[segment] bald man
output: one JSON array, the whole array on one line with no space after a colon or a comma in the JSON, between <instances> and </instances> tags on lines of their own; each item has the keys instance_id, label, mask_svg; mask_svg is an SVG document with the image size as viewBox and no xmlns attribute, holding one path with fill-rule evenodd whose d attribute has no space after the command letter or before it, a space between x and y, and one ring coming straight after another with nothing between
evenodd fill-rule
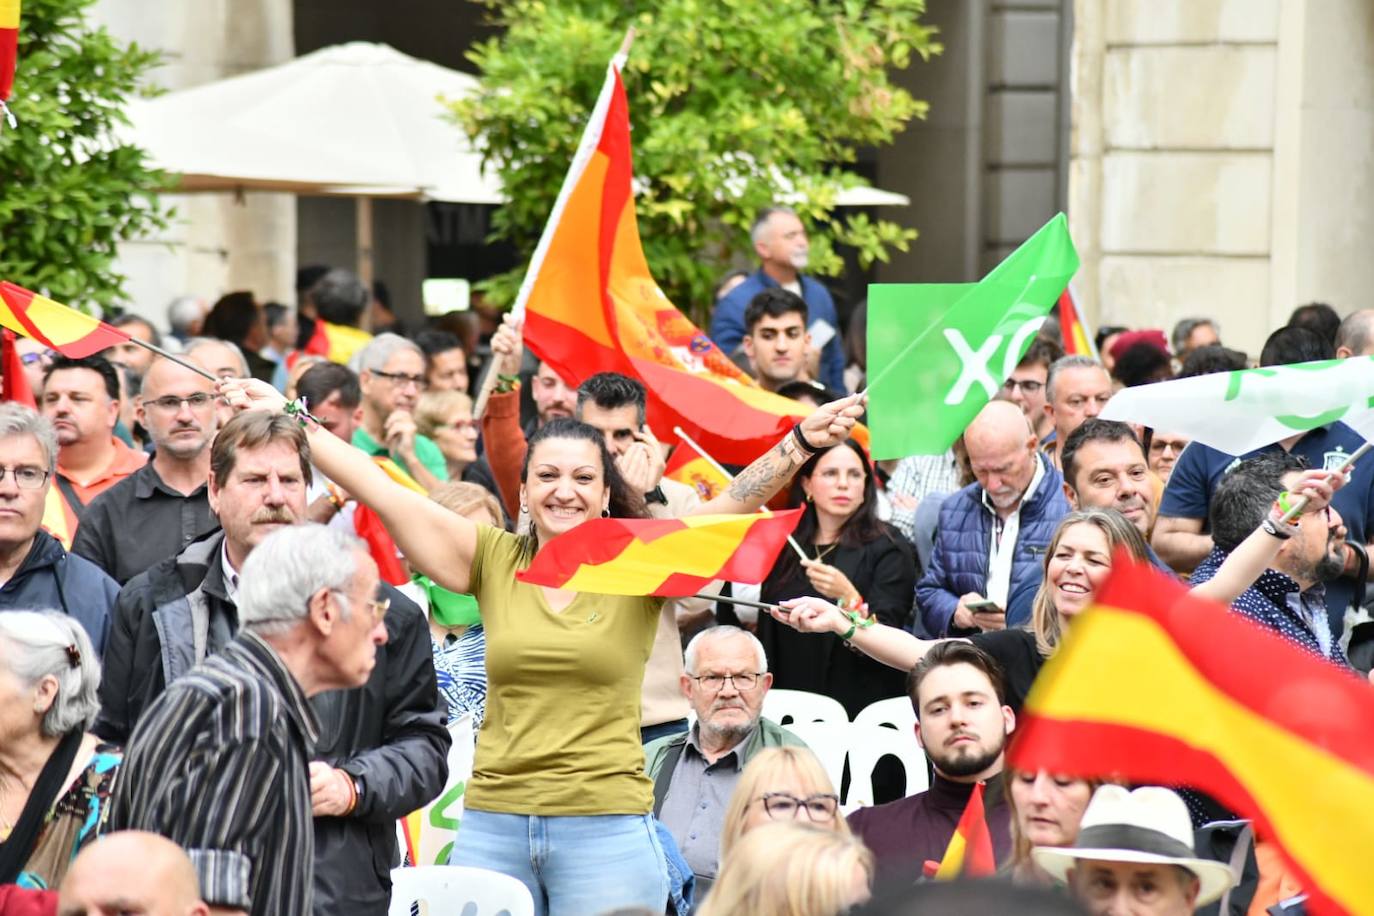
<instances>
[{"instance_id":1,"label":"bald man","mask_svg":"<svg viewBox=\"0 0 1374 916\"><path fill-rule=\"evenodd\" d=\"M1038 440L1020 407L1007 401L993 401L986 405L965 431L964 438L976 482L951 495L941 506L939 525L931 560L916 589L920 620L928 636L964 635L1029 623L1032 600L1041 578L1045 551L1060 520L1069 511L1061 475L1037 448Z\"/></svg>"},{"instance_id":2,"label":"bald man","mask_svg":"<svg viewBox=\"0 0 1374 916\"><path fill-rule=\"evenodd\" d=\"M61 885L58 916L116 916L127 913L137 913L146 916L207 916L213 911L201 900L195 871L186 853L173 842L157 834L139 831L124 831L106 835L83 850L72 863ZM215 910L216 914L236 911Z\"/></svg>"},{"instance_id":3,"label":"bald man","mask_svg":"<svg viewBox=\"0 0 1374 916\"><path fill-rule=\"evenodd\" d=\"M1335 341L1337 358L1349 358L1353 356L1367 356L1374 355L1374 309L1362 309L1351 313L1340 324Z\"/></svg>"}]
</instances>

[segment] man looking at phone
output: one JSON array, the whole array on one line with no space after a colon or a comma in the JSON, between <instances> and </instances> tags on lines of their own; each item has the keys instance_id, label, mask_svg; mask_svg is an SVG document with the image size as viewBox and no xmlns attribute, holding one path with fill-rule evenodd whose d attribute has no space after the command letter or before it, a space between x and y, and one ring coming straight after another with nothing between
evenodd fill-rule
<instances>
[{"instance_id":1,"label":"man looking at phone","mask_svg":"<svg viewBox=\"0 0 1374 916\"><path fill-rule=\"evenodd\" d=\"M643 493L650 515L656 518L677 518L689 513L700 501L695 488L663 477L665 462L662 449L645 422L646 394L643 383L622 374L606 372L589 377L577 389L576 418L601 431L618 471L633 491ZM711 602L705 599L683 598L665 601L643 683L641 729L643 742L687 731L690 706L679 688L684 670L678 626L692 628L711 614ZM714 592L720 587L714 585L703 591Z\"/></svg>"},{"instance_id":2,"label":"man looking at phone","mask_svg":"<svg viewBox=\"0 0 1374 916\"><path fill-rule=\"evenodd\" d=\"M951 495L941 507L939 527L929 565L916 588L921 623L929 636L960 635L1029 623L1031 603L1042 576L1044 552L1060 519L1069 511L1061 475L1037 449L1038 439L1020 408L1008 401L992 401L984 407L965 431L965 443L976 482Z\"/></svg>"}]
</instances>

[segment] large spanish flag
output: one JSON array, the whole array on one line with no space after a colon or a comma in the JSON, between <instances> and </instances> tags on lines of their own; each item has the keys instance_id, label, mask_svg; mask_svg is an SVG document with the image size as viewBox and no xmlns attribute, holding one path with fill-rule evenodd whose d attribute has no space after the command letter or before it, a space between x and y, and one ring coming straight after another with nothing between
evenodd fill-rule
<instances>
[{"instance_id":1,"label":"large spanish flag","mask_svg":"<svg viewBox=\"0 0 1374 916\"><path fill-rule=\"evenodd\" d=\"M986 823L984 802L985 784L980 782L975 785L942 860L938 863L928 861L924 863L924 875L940 880L951 880L961 877L980 877L995 874L996 866L990 831Z\"/></svg>"},{"instance_id":2,"label":"large spanish flag","mask_svg":"<svg viewBox=\"0 0 1374 916\"><path fill-rule=\"evenodd\" d=\"M66 356L78 359L95 354L109 347L130 340L129 335L96 318L6 281L0 281L0 325L20 335L37 340Z\"/></svg>"},{"instance_id":3,"label":"large spanish flag","mask_svg":"<svg viewBox=\"0 0 1374 916\"><path fill-rule=\"evenodd\" d=\"M1374 884L1368 860L1374 845L1374 688L1350 671L1324 661L1237 614L1189 595L1183 585L1119 555L1094 607L1075 620L1058 652L1046 663L1023 709L1009 754L1009 765L1022 769L1197 787L1254 822L1260 838L1274 840L1305 884L1312 912L1374 914Z\"/></svg>"},{"instance_id":4,"label":"large spanish flag","mask_svg":"<svg viewBox=\"0 0 1374 916\"><path fill-rule=\"evenodd\" d=\"M715 579L759 584L765 578L801 516L800 508L776 513L689 516L679 519L592 519L544 545L528 568L515 576L526 583L600 594L679 596L694 595Z\"/></svg>"},{"instance_id":5,"label":"large spanish flag","mask_svg":"<svg viewBox=\"0 0 1374 916\"><path fill-rule=\"evenodd\" d=\"M667 299L650 274L638 231L632 188L632 154L627 97L614 61L516 300L515 311L525 317L525 343L571 385L599 372L614 371L642 379L649 392L649 423L664 438L678 424L714 456L728 464L747 464L761 454L810 411L807 406L763 390L733 363ZM866 430L855 434L866 445Z\"/></svg>"}]
</instances>

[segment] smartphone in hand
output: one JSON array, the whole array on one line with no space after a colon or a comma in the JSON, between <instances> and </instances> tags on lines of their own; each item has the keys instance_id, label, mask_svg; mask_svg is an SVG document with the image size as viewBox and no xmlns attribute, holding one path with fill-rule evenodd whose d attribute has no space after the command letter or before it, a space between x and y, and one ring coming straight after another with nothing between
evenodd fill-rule
<instances>
[{"instance_id":1,"label":"smartphone in hand","mask_svg":"<svg viewBox=\"0 0 1374 916\"><path fill-rule=\"evenodd\" d=\"M1005 610L992 601L987 599L967 602L965 606L972 612L980 613L1005 614Z\"/></svg>"}]
</instances>

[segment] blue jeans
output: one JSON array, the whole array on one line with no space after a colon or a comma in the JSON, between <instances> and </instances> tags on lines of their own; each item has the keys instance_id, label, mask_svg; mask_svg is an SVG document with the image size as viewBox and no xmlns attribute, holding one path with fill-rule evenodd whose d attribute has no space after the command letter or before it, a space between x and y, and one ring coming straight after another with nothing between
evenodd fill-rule
<instances>
[{"instance_id":1,"label":"blue jeans","mask_svg":"<svg viewBox=\"0 0 1374 916\"><path fill-rule=\"evenodd\" d=\"M526 885L534 899L536 916L591 916L620 908L643 908L663 913L670 889L664 856L650 815L530 816L466 809L449 861L453 865L485 868L517 878Z\"/></svg>"}]
</instances>

